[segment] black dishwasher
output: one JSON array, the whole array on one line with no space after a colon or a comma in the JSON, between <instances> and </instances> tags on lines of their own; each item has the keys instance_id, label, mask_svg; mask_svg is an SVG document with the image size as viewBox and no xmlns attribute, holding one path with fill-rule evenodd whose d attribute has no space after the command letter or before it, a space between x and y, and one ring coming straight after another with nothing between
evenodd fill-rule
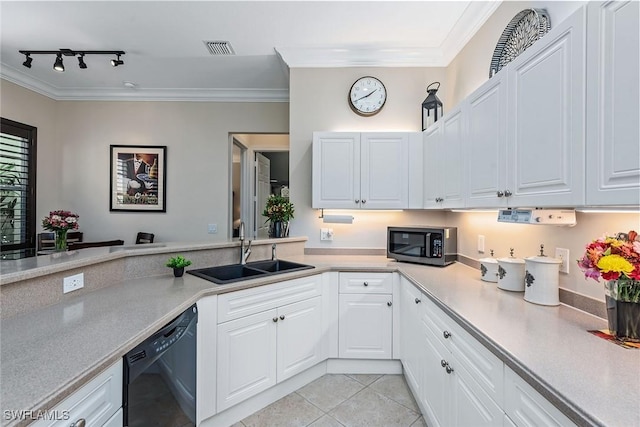
<instances>
[{"instance_id":1,"label":"black dishwasher","mask_svg":"<svg viewBox=\"0 0 640 427\"><path fill-rule=\"evenodd\" d=\"M197 339L196 335L198 312L195 304L170 322L124 356L123 407L123 426L128 427L146 426L150 425L172 427L189 423L195 425L196 407L196 351Z\"/></svg>"}]
</instances>

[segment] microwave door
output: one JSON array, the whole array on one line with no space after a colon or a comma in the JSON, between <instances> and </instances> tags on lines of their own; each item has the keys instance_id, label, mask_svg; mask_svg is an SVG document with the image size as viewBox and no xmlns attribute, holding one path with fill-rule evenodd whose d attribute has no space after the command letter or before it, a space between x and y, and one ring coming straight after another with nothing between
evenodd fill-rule
<instances>
[{"instance_id":1,"label":"microwave door","mask_svg":"<svg viewBox=\"0 0 640 427\"><path fill-rule=\"evenodd\" d=\"M393 232L390 244L390 252L406 256L418 258L425 255L425 241L421 233Z\"/></svg>"}]
</instances>

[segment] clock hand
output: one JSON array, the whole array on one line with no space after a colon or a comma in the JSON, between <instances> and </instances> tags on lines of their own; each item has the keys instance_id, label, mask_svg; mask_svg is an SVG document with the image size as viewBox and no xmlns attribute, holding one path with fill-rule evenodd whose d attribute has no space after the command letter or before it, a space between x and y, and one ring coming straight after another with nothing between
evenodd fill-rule
<instances>
[{"instance_id":1,"label":"clock hand","mask_svg":"<svg viewBox=\"0 0 640 427\"><path fill-rule=\"evenodd\" d=\"M356 102L370 96L375 92L378 90L376 89L373 90L373 91L366 95L361 97L362 98L359 98L353 101Z\"/></svg>"}]
</instances>

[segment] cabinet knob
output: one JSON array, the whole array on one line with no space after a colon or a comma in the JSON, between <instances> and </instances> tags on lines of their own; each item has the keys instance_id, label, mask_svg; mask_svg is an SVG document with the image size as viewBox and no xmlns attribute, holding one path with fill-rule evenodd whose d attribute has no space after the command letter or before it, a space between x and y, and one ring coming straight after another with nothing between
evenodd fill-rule
<instances>
[{"instance_id":1,"label":"cabinet knob","mask_svg":"<svg viewBox=\"0 0 640 427\"><path fill-rule=\"evenodd\" d=\"M277 316L276 318L275 316L272 320L274 321L272 322L277 322L278 320Z\"/></svg>"},{"instance_id":2,"label":"cabinet knob","mask_svg":"<svg viewBox=\"0 0 640 427\"><path fill-rule=\"evenodd\" d=\"M280 317L280 320L284 320L285 319L285 315L280 315L279 319Z\"/></svg>"},{"instance_id":3,"label":"cabinet knob","mask_svg":"<svg viewBox=\"0 0 640 427\"><path fill-rule=\"evenodd\" d=\"M447 374L451 374L453 371L454 373L454 369L450 367L448 363L447 362L446 369L445 367Z\"/></svg>"},{"instance_id":4,"label":"cabinet knob","mask_svg":"<svg viewBox=\"0 0 640 427\"><path fill-rule=\"evenodd\" d=\"M512 192L510 190L506 189L504 193L505 197L509 197L512 196Z\"/></svg>"},{"instance_id":5,"label":"cabinet knob","mask_svg":"<svg viewBox=\"0 0 640 427\"><path fill-rule=\"evenodd\" d=\"M442 359L441 361L441 365L443 368L447 366L449 364L445 361L447 360Z\"/></svg>"},{"instance_id":6,"label":"cabinet knob","mask_svg":"<svg viewBox=\"0 0 640 427\"><path fill-rule=\"evenodd\" d=\"M80 418L82 419L79 419L75 422L70 425L70 427L85 427L86 425L86 421L84 418Z\"/></svg>"},{"instance_id":7,"label":"cabinet knob","mask_svg":"<svg viewBox=\"0 0 640 427\"><path fill-rule=\"evenodd\" d=\"M445 339L449 339L447 338L451 337L451 333L450 332L445 330L444 332L443 330L443 335Z\"/></svg>"},{"instance_id":8,"label":"cabinet knob","mask_svg":"<svg viewBox=\"0 0 640 427\"><path fill-rule=\"evenodd\" d=\"M415 303L417 304L421 302L421 300L417 298L415 298Z\"/></svg>"},{"instance_id":9,"label":"cabinet knob","mask_svg":"<svg viewBox=\"0 0 640 427\"><path fill-rule=\"evenodd\" d=\"M498 198L500 198L504 197L504 193L503 191L499 191L498 189L497 194L496 192Z\"/></svg>"},{"instance_id":10,"label":"cabinet knob","mask_svg":"<svg viewBox=\"0 0 640 427\"><path fill-rule=\"evenodd\" d=\"M387 306L391 307L392 306L392 302L390 300L388 303L387 301Z\"/></svg>"},{"instance_id":11,"label":"cabinet knob","mask_svg":"<svg viewBox=\"0 0 640 427\"><path fill-rule=\"evenodd\" d=\"M362 204L365 204L366 202L366 201L364 198L362 201Z\"/></svg>"},{"instance_id":12,"label":"cabinet knob","mask_svg":"<svg viewBox=\"0 0 640 427\"><path fill-rule=\"evenodd\" d=\"M363 284L365 287L368 286L368 282L363 282Z\"/></svg>"},{"instance_id":13,"label":"cabinet knob","mask_svg":"<svg viewBox=\"0 0 640 427\"><path fill-rule=\"evenodd\" d=\"M356 204L360 203L360 201L361 200L357 199L355 201Z\"/></svg>"}]
</instances>

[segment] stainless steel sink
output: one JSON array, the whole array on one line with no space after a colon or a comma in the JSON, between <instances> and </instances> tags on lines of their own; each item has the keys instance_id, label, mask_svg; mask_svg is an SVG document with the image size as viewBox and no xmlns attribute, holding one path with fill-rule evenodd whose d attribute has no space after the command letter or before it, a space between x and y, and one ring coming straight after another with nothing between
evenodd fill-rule
<instances>
[{"instance_id":1,"label":"stainless steel sink","mask_svg":"<svg viewBox=\"0 0 640 427\"><path fill-rule=\"evenodd\" d=\"M226 265L192 270L187 271L188 273L212 282L218 284L225 284L261 277L314 268L314 266L282 260L267 260L251 262L245 265L237 264Z\"/></svg>"}]
</instances>

